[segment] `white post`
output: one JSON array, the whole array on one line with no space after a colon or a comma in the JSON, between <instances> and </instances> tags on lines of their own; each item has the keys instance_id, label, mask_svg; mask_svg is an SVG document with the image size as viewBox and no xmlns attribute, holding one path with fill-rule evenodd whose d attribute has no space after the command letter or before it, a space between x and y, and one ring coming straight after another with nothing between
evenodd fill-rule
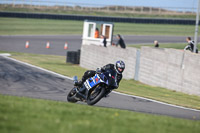
<instances>
[{"instance_id":1,"label":"white post","mask_svg":"<svg viewBox=\"0 0 200 133\"><path fill-rule=\"evenodd\" d=\"M30 0L30 5L32 8L32 0Z\"/></svg>"},{"instance_id":2,"label":"white post","mask_svg":"<svg viewBox=\"0 0 200 133\"><path fill-rule=\"evenodd\" d=\"M24 0L23 0L21 6L22 9L24 5Z\"/></svg>"},{"instance_id":3,"label":"white post","mask_svg":"<svg viewBox=\"0 0 200 133\"><path fill-rule=\"evenodd\" d=\"M12 8L13 7L15 7L15 0L13 0Z\"/></svg>"},{"instance_id":4,"label":"white post","mask_svg":"<svg viewBox=\"0 0 200 133\"><path fill-rule=\"evenodd\" d=\"M196 52L196 48L198 43L198 33L199 19L199 14L200 4L200 0L198 0L198 5L196 15L196 20L195 33L194 41L195 41L193 52L195 53Z\"/></svg>"}]
</instances>

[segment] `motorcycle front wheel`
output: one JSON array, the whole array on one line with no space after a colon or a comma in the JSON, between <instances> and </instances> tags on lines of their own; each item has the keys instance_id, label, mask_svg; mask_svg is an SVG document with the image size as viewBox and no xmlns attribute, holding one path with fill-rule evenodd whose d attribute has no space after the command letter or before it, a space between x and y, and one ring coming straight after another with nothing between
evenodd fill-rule
<instances>
[{"instance_id":1,"label":"motorcycle front wheel","mask_svg":"<svg viewBox=\"0 0 200 133\"><path fill-rule=\"evenodd\" d=\"M104 96L105 92L105 88L101 87L96 87L96 88L89 92L89 94L87 100L87 104L90 105L94 105L95 104Z\"/></svg>"},{"instance_id":2,"label":"motorcycle front wheel","mask_svg":"<svg viewBox=\"0 0 200 133\"><path fill-rule=\"evenodd\" d=\"M75 99L75 96L77 92L76 91L74 87L68 94L67 99L68 102L76 103L78 100Z\"/></svg>"}]
</instances>

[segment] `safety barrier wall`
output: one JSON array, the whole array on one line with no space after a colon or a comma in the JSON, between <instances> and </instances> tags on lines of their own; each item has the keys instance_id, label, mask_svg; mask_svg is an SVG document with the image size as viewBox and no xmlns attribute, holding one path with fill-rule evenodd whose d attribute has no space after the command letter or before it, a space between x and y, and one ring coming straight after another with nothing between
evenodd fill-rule
<instances>
[{"instance_id":1,"label":"safety barrier wall","mask_svg":"<svg viewBox=\"0 0 200 133\"><path fill-rule=\"evenodd\" d=\"M93 16L75 15L63 15L51 14L47 14L29 13L25 13L7 12L0 12L0 17L10 17L25 18L29 18L46 19L52 19L69 20L77 20L82 21L88 19L86 20L101 21L116 22L133 23L145 23L162 24L178 24L189 25L193 25L195 24L195 20L183 19L166 19L142 18L133 18L115 17L109 17Z\"/></svg>"},{"instance_id":2,"label":"safety barrier wall","mask_svg":"<svg viewBox=\"0 0 200 133\"><path fill-rule=\"evenodd\" d=\"M123 75L123 78L128 79L132 79L134 78L136 61L136 56L137 50L136 48L132 48L124 49L113 47L111 46L107 48L99 46L91 45L82 45L81 52L80 66L88 69L95 70L97 69L95 68L101 67L109 63L115 64L114 63L118 60L123 60L126 64L126 68Z\"/></svg>"},{"instance_id":3,"label":"safety barrier wall","mask_svg":"<svg viewBox=\"0 0 200 133\"><path fill-rule=\"evenodd\" d=\"M170 49L164 49L148 47L142 47L139 55L138 52L140 51L135 48L131 48L123 49L110 46L110 47L106 48L98 46L89 45L83 45L81 49L81 53L80 66L85 68L94 70L98 67L100 67L109 63L115 63L118 59L123 60L126 64L126 68L122 76L126 79L135 79L146 84L156 86L167 88L172 90L179 91L190 94L200 95L200 54L194 54L190 52L184 52L180 50Z\"/></svg>"},{"instance_id":4,"label":"safety barrier wall","mask_svg":"<svg viewBox=\"0 0 200 133\"><path fill-rule=\"evenodd\" d=\"M191 94L200 95L200 54L194 54L188 51L184 52L180 50L170 49L161 49L146 47L142 47L141 52L140 60L139 81L150 85L163 87L166 88Z\"/></svg>"}]
</instances>

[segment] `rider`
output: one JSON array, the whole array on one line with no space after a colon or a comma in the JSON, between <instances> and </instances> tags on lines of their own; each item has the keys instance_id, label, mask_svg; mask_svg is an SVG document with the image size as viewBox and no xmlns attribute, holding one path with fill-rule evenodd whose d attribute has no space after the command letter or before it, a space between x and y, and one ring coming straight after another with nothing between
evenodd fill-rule
<instances>
[{"instance_id":1,"label":"rider","mask_svg":"<svg viewBox=\"0 0 200 133\"><path fill-rule=\"evenodd\" d=\"M73 85L81 87L84 82L89 78L93 76L97 73L100 73L105 71L109 69L116 71L117 75L117 84L119 87L119 82L120 82L122 78L122 74L125 68L125 63L123 61L119 60L120 61L117 61L115 65L113 64L108 64L104 66L101 68L97 68L96 71L90 70L86 71L83 76L82 78L83 79L78 82L74 82L76 83Z\"/></svg>"},{"instance_id":2,"label":"rider","mask_svg":"<svg viewBox=\"0 0 200 133\"><path fill-rule=\"evenodd\" d=\"M194 46L194 42L195 41L191 40L191 37L187 37L186 40L188 43L188 45L183 49L186 50L191 50L189 51L193 52ZM198 53L198 49L196 48L195 52Z\"/></svg>"}]
</instances>

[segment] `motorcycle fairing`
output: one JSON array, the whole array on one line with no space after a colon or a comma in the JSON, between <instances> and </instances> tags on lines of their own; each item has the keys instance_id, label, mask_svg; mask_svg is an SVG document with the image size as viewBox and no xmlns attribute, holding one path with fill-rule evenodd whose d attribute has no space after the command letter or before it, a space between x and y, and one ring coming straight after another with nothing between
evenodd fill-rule
<instances>
[{"instance_id":1,"label":"motorcycle fairing","mask_svg":"<svg viewBox=\"0 0 200 133\"><path fill-rule=\"evenodd\" d=\"M94 74L96 75L88 79L84 82L85 87L89 90L100 83L105 83L105 81L104 81L100 78L98 74Z\"/></svg>"}]
</instances>

